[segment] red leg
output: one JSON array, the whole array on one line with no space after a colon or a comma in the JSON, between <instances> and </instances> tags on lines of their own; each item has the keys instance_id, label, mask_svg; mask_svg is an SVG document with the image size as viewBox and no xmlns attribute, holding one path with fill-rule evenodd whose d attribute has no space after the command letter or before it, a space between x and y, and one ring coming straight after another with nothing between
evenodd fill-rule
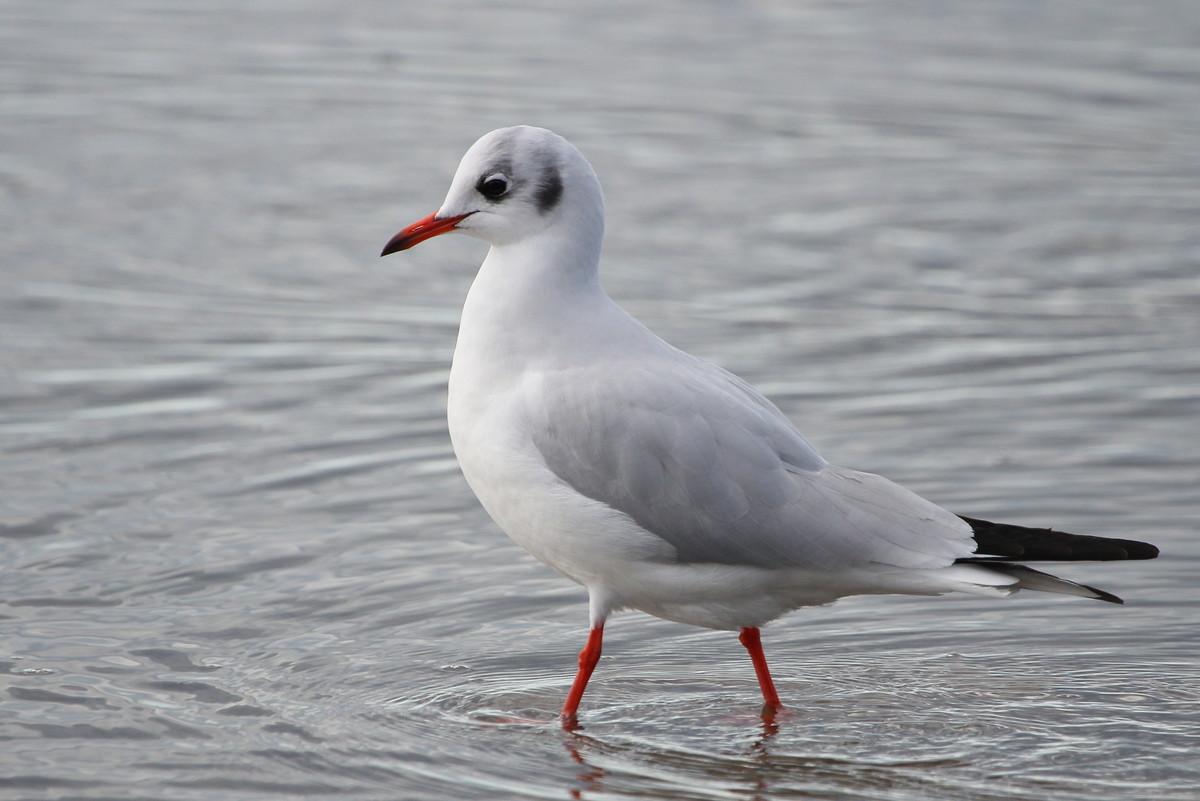
<instances>
[{"instance_id":1,"label":"red leg","mask_svg":"<svg viewBox=\"0 0 1200 801\"><path fill-rule=\"evenodd\" d=\"M600 658L602 645L603 623L591 627L587 643L580 653L578 663L578 671L562 710L562 719L567 720L573 720L576 716L577 710L590 677Z\"/></svg>"},{"instance_id":2,"label":"red leg","mask_svg":"<svg viewBox=\"0 0 1200 801\"><path fill-rule=\"evenodd\" d=\"M762 649L759 629L755 627L745 627L740 630L739 640L749 653L761 688L764 700L764 715L773 715L783 707L776 690Z\"/></svg>"}]
</instances>

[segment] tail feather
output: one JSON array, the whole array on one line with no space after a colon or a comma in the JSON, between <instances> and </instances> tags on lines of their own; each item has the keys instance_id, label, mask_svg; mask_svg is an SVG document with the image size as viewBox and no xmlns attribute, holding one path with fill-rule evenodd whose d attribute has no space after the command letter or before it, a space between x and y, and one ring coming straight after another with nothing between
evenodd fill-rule
<instances>
[{"instance_id":1,"label":"tail feather","mask_svg":"<svg viewBox=\"0 0 1200 801\"><path fill-rule=\"evenodd\" d=\"M1018 581L1013 590L1027 589L1034 591L1050 592L1100 600L1111 603L1120 604L1125 603L1120 597L1100 589L1061 578L1023 565L1005 562L988 561L980 565L1012 577Z\"/></svg>"}]
</instances>

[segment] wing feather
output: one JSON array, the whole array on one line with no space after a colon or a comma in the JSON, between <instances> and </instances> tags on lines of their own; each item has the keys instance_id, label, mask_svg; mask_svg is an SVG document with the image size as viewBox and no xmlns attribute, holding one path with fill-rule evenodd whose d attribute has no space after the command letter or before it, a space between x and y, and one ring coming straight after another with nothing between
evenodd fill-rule
<instances>
[{"instance_id":1,"label":"wing feather","mask_svg":"<svg viewBox=\"0 0 1200 801\"><path fill-rule=\"evenodd\" d=\"M957 517L880 476L829 466L776 407L738 378L700 359L675 357L654 369L639 361L541 373L528 383L526 399L536 446L552 473L578 492L622 512L674 547L678 562L820 569L872 563L919 568L941 567L975 551L969 525Z\"/></svg>"}]
</instances>

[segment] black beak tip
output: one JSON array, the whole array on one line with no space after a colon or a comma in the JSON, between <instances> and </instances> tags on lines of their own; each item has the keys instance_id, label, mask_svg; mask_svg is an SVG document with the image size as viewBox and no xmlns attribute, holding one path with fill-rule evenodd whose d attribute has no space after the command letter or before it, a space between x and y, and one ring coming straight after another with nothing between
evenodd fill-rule
<instances>
[{"instance_id":1,"label":"black beak tip","mask_svg":"<svg viewBox=\"0 0 1200 801\"><path fill-rule=\"evenodd\" d=\"M404 250L408 247L407 237L399 236L395 236L384 247L379 256L382 257Z\"/></svg>"}]
</instances>

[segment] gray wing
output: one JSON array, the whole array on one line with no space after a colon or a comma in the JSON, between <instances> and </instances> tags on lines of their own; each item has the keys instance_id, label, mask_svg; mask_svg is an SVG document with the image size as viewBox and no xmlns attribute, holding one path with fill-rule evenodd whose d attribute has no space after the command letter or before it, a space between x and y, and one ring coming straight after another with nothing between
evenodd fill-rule
<instances>
[{"instance_id":1,"label":"gray wing","mask_svg":"<svg viewBox=\"0 0 1200 801\"><path fill-rule=\"evenodd\" d=\"M554 474L581 494L619 510L675 548L679 562L824 568L873 563L919 568L941 567L975 551L969 527L954 515L883 478L828 465L777 408L739 378L706 362L676 351L679 358L654 362L611 363L544 373L526 397L537 448Z\"/></svg>"}]
</instances>

